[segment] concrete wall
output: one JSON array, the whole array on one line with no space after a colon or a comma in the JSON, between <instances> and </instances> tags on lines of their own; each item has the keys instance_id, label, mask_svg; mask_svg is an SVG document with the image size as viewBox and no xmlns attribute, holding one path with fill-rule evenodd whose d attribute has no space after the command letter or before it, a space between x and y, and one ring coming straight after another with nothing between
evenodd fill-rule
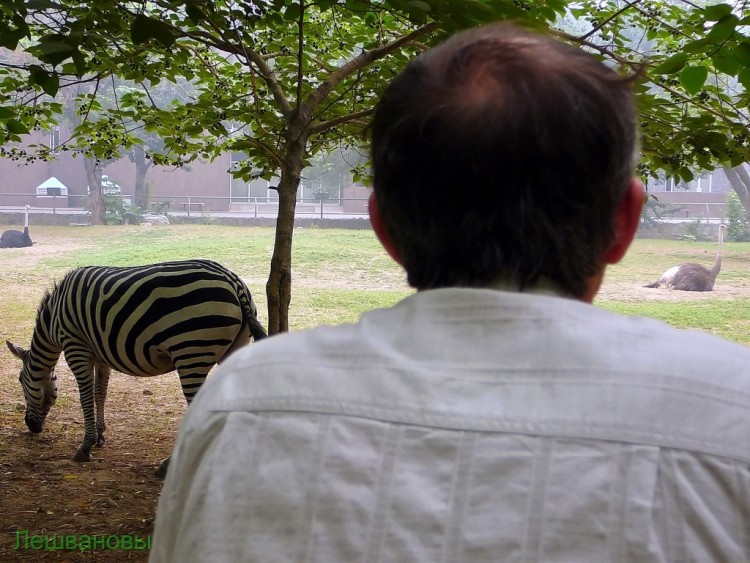
<instances>
[{"instance_id":1,"label":"concrete wall","mask_svg":"<svg viewBox=\"0 0 750 563\"><path fill-rule=\"evenodd\" d=\"M343 212L346 213L367 213L367 200L370 195L372 189L360 186L348 186L343 188L341 193Z\"/></svg>"},{"instance_id":2,"label":"concrete wall","mask_svg":"<svg viewBox=\"0 0 750 563\"><path fill-rule=\"evenodd\" d=\"M676 191L674 192L658 192L649 194L656 197L658 202L668 204L675 211L666 216L676 219L720 219L726 217L728 192L718 193Z\"/></svg>"}]
</instances>

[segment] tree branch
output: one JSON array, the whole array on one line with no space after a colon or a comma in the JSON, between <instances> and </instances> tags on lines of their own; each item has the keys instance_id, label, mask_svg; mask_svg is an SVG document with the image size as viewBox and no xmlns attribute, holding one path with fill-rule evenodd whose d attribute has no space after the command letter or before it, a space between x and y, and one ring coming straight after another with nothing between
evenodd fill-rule
<instances>
[{"instance_id":1,"label":"tree branch","mask_svg":"<svg viewBox=\"0 0 750 563\"><path fill-rule=\"evenodd\" d=\"M298 116L301 109L303 90L304 66L303 68L304 52L304 25L305 5L304 0L300 0L300 11L297 25L298 27L298 34L297 41L298 45L297 58L297 78L296 91L295 112Z\"/></svg>"},{"instance_id":2,"label":"tree branch","mask_svg":"<svg viewBox=\"0 0 750 563\"><path fill-rule=\"evenodd\" d=\"M681 35L689 39L693 39L691 36L683 32L679 29L674 27L668 23L663 20L644 11L640 7L634 6L641 0L634 0L632 3L628 0L623 0L627 5L634 8L646 18L655 21L666 28L670 30L673 34L677 35Z\"/></svg>"},{"instance_id":3,"label":"tree branch","mask_svg":"<svg viewBox=\"0 0 750 563\"><path fill-rule=\"evenodd\" d=\"M374 107L369 109L363 110L334 118L327 121L320 122L310 126L309 131L311 135L319 134L336 126L356 120L364 117L368 117L374 113Z\"/></svg>"},{"instance_id":4,"label":"tree branch","mask_svg":"<svg viewBox=\"0 0 750 563\"><path fill-rule=\"evenodd\" d=\"M428 34L437 28L437 24L430 23L420 27L412 32L382 46L369 50L363 51L357 56L334 71L310 94L304 104L311 115L336 86L348 76L360 69L365 67L374 61L384 57L419 37Z\"/></svg>"},{"instance_id":5,"label":"tree branch","mask_svg":"<svg viewBox=\"0 0 750 563\"><path fill-rule=\"evenodd\" d=\"M564 40L568 42L574 43L586 46L597 51L615 61L623 65L629 66L638 70L643 64L642 62L628 59L617 54L603 46L601 46L587 40L576 37L563 31L551 28L549 32L553 37Z\"/></svg>"},{"instance_id":6,"label":"tree branch","mask_svg":"<svg viewBox=\"0 0 750 563\"><path fill-rule=\"evenodd\" d=\"M608 23L614 19L618 17L624 12L631 8L642 0L634 0L631 4L627 4L619 10L595 26L587 33L577 38L578 41L582 41L587 39L598 31L602 28Z\"/></svg>"},{"instance_id":7,"label":"tree branch","mask_svg":"<svg viewBox=\"0 0 750 563\"><path fill-rule=\"evenodd\" d=\"M223 35L223 31L209 18L208 23L219 37L202 30L192 31L187 31L164 21L168 25L173 29L178 37L190 38L209 47L213 47L219 50L245 58L247 62L255 65L260 76L266 83L280 110L285 117L292 113L293 109L273 71L267 63L265 57L251 49L247 49L241 40L239 45L235 45Z\"/></svg>"},{"instance_id":8,"label":"tree branch","mask_svg":"<svg viewBox=\"0 0 750 563\"><path fill-rule=\"evenodd\" d=\"M250 136L245 136L242 140L246 141L256 146L268 154L272 158L276 161L279 167L283 166L285 162L283 156L272 147L268 145L254 137Z\"/></svg>"},{"instance_id":9,"label":"tree branch","mask_svg":"<svg viewBox=\"0 0 750 563\"><path fill-rule=\"evenodd\" d=\"M750 176L744 166L743 164L733 168L727 165L723 166L723 170L726 176L740 200L747 213L750 215Z\"/></svg>"}]
</instances>

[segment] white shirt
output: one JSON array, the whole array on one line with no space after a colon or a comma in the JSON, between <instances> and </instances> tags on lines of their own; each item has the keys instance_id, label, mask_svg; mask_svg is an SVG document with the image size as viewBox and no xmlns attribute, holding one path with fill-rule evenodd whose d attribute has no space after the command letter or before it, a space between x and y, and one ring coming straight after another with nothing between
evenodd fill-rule
<instances>
[{"instance_id":1,"label":"white shirt","mask_svg":"<svg viewBox=\"0 0 750 563\"><path fill-rule=\"evenodd\" d=\"M704 333L676 330L653 320L621 316L566 298L477 289L440 289L414 294L392 308L365 313L359 323L276 336L236 352L203 387L183 421L158 507L151 562L416 561L750 561L750 349Z\"/></svg>"}]
</instances>

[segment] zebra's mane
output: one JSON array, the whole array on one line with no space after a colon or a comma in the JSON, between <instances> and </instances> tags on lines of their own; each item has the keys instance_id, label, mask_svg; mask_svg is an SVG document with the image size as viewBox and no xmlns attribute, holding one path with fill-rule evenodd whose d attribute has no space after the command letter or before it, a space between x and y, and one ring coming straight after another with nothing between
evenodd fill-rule
<instances>
[{"instance_id":1,"label":"zebra's mane","mask_svg":"<svg viewBox=\"0 0 750 563\"><path fill-rule=\"evenodd\" d=\"M46 289L44 294L38 307L36 316L38 320L46 308L52 296L58 287L58 283L55 281L51 289L50 288Z\"/></svg>"}]
</instances>

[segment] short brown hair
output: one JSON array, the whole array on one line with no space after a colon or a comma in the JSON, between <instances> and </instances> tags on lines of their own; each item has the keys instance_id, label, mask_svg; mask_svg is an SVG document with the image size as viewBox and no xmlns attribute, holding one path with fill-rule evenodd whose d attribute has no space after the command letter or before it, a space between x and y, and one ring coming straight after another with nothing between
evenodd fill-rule
<instances>
[{"instance_id":1,"label":"short brown hair","mask_svg":"<svg viewBox=\"0 0 750 563\"><path fill-rule=\"evenodd\" d=\"M411 62L391 83L376 107L371 130L375 194L388 234L404 263L410 284L420 289L454 286L485 286L501 280L517 284L520 290L546 279L576 297L584 294L588 281L601 267L603 254L612 241L614 212L632 177L636 140L635 111L630 81L579 48L505 24L494 24L459 33Z\"/></svg>"}]
</instances>

